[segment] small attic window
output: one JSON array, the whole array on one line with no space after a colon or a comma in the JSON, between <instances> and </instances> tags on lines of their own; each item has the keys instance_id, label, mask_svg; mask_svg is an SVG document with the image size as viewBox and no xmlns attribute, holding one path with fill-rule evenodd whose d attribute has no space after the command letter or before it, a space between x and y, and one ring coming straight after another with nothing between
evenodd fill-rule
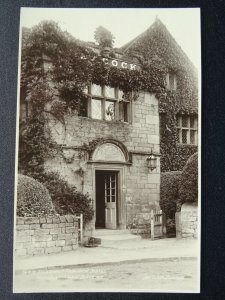
<instances>
[{"instance_id":1,"label":"small attic window","mask_svg":"<svg viewBox=\"0 0 225 300\"><path fill-rule=\"evenodd\" d=\"M177 88L177 77L175 73L173 72L169 72L166 77L167 87L167 89L172 90L176 90Z\"/></svg>"}]
</instances>

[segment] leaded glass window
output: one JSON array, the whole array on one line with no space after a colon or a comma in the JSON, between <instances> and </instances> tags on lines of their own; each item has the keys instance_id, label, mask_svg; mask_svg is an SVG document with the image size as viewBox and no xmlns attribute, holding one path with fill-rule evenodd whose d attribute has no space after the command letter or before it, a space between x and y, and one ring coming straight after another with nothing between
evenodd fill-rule
<instances>
[{"instance_id":1,"label":"leaded glass window","mask_svg":"<svg viewBox=\"0 0 225 300\"><path fill-rule=\"evenodd\" d=\"M197 116L193 116L183 115L177 117L177 135L176 137L177 143L184 144L190 144L197 145L197 135L198 127L197 129L198 123L198 121Z\"/></svg>"},{"instance_id":2,"label":"leaded glass window","mask_svg":"<svg viewBox=\"0 0 225 300\"><path fill-rule=\"evenodd\" d=\"M91 108L92 118L97 119L102 119L102 101L97 99L92 99L91 106Z\"/></svg>"},{"instance_id":3,"label":"leaded glass window","mask_svg":"<svg viewBox=\"0 0 225 300\"><path fill-rule=\"evenodd\" d=\"M115 102L111 101L105 101L105 120L114 120L115 116Z\"/></svg>"}]
</instances>

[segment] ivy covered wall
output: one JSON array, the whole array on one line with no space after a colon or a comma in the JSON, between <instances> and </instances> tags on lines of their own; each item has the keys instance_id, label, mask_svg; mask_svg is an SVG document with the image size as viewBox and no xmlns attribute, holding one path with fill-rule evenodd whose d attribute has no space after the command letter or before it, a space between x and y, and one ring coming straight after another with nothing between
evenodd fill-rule
<instances>
[{"instance_id":1,"label":"ivy covered wall","mask_svg":"<svg viewBox=\"0 0 225 300\"><path fill-rule=\"evenodd\" d=\"M178 144L176 140L176 115L182 115L197 116L198 112L198 80L197 70L177 43L162 22L158 18L147 30L122 48L126 55L137 57L147 68L151 68L153 65L159 68L163 77L166 78L166 73L171 73L176 74L177 82L177 88L175 91L171 91L164 88L164 90L157 93L159 100L160 122L160 131L161 135L160 139L161 161L161 172L182 170L188 158L197 151L197 145L190 145Z\"/></svg>"},{"instance_id":2,"label":"ivy covered wall","mask_svg":"<svg viewBox=\"0 0 225 300\"><path fill-rule=\"evenodd\" d=\"M197 150L195 145L180 145L176 143L176 114L198 115L198 107L197 74L195 68L160 20L156 20L152 26L136 39L120 49L124 54L122 58L131 57L139 61L142 70L135 70L121 69L104 64L101 58L88 44L78 40L63 31L53 22L43 22L29 30L24 28L22 39L21 82L21 91L25 89L26 98L35 113L28 118L25 131L21 131L20 146L19 165L29 164L34 160L39 163L43 163L43 156L48 152L46 148L51 144L51 140L43 135L44 114L51 114L63 124L65 120L65 115L78 108L81 102L87 100L87 95L83 92L85 87L92 82L102 85L107 85L120 88L128 98L132 96L132 100L138 99L138 92L144 90L150 93L154 93L159 101L161 141L161 171L181 170L189 156ZM166 76L170 72L174 72L177 77L177 91L171 91L166 88ZM47 70L43 69L43 57L47 57L52 61ZM39 136L33 134L31 130L37 130Z\"/></svg>"}]
</instances>

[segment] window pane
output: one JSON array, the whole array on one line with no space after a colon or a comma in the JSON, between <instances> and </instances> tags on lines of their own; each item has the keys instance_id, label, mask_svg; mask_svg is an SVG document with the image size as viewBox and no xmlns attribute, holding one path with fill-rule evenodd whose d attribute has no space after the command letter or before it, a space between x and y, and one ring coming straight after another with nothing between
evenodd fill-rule
<instances>
[{"instance_id":1,"label":"window pane","mask_svg":"<svg viewBox=\"0 0 225 300\"><path fill-rule=\"evenodd\" d=\"M193 116L191 116L190 119L190 128L197 128L197 118Z\"/></svg>"},{"instance_id":2,"label":"window pane","mask_svg":"<svg viewBox=\"0 0 225 300\"><path fill-rule=\"evenodd\" d=\"M115 103L111 101L106 101L105 104L105 120L114 120L115 114Z\"/></svg>"},{"instance_id":3,"label":"window pane","mask_svg":"<svg viewBox=\"0 0 225 300\"><path fill-rule=\"evenodd\" d=\"M124 94L122 90L119 90L118 93L118 97L121 101L123 98L123 96Z\"/></svg>"},{"instance_id":4,"label":"window pane","mask_svg":"<svg viewBox=\"0 0 225 300\"><path fill-rule=\"evenodd\" d=\"M119 103L119 111L120 121L129 122L129 103L125 102L120 101L122 102Z\"/></svg>"},{"instance_id":5,"label":"window pane","mask_svg":"<svg viewBox=\"0 0 225 300\"><path fill-rule=\"evenodd\" d=\"M176 142L179 143L180 143L180 129L177 129Z\"/></svg>"},{"instance_id":6,"label":"window pane","mask_svg":"<svg viewBox=\"0 0 225 300\"><path fill-rule=\"evenodd\" d=\"M128 110L129 104L127 103L123 103L123 116L124 122L128 122Z\"/></svg>"},{"instance_id":7,"label":"window pane","mask_svg":"<svg viewBox=\"0 0 225 300\"><path fill-rule=\"evenodd\" d=\"M97 119L102 119L102 102L101 100L93 99L92 98L91 109L92 111L91 112L92 118Z\"/></svg>"},{"instance_id":8,"label":"window pane","mask_svg":"<svg viewBox=\"0 0 225 300\"><path fill-rule=\"evenodd\" d=\"M115 88L109 87L110 86L105 86L105 97L114 98L116 98L115 92Z\"/></svg>"},{"instance_id":9,"label":"window pane","mask_svg":"<svg viewBox=\"0 0 225 300\"><path fill-rule=\"evenodd\" d=\"M183 144L187 144L187 135L188 131L186 130L182 130L182 142Z\"/></svg>"},{"instance_id":10,"label":"window pane","mask_svg":"<svg viewBox=\"0 0 225 300\"><path fill-rule=\"evenodd\" d=\"M195 130L191 130L190 133L190 143L192 144L196 144L196 131Z\"/></svg>"},{"instance_id":11,"label":"window pane","mask_svg":"<svg viewBox=\"0 0 225 300\"><path fill-rule=\"evenodd\" d=\"M97 96L102 96L102 87L100 85L92 84L91 90L91 94Z\"/></svg>"},{"instance_id":12,"label":"window pane","mask_svg":"<svg viewBox=\"0 0 225 300\"><path fill-rule=\"evenodd\" d=\"M188 127L188 117L184 116L182 118L182 127Z\"/></svg>"}]
</instances>

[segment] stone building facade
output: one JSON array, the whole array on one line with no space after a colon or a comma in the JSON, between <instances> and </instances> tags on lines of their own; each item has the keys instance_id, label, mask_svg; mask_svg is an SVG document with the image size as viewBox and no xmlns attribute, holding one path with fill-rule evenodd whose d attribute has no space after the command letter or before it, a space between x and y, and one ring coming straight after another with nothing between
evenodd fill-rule
<instances>
[{"instance_id":1,"label":"stone building facade","mask_svg":"<svg viewBox=\"0 0 225 300\"><path fill-rule=\"evenodd\" d=\"M93 206L95 213L93 221L89 228L126 229L138 215L150 214L151 209L159 210L160 188L160 157L162 152L163 171L182 169L188 157L197 150L197 105L196 98L192 99L188 105L184 95L180 99L180 90L184 81L181 77L187 73L192 77L193 66L160 21L156 21L144 34L114 53L114 58L103 56L104 62L118 68L127 68L133 70L140 68L140 57L150 64L156 56L158 61L167 63L171 62L167 56L163 57L160 51L156 53L156 49L169 48L166 54L178 60L180 65L167 66L168 72L165 79L169 92L180 104L180 110L174 112L177 123L173 129L170 124L171 116L166 117L167 111L160 110L160 101L155 94L144 91L139 91L137 98L131 97L127 99L123 97L123 91L118 88L93 84L87 87L85 91L89 100L79 113L72 112L65 116L65 124L59 121L51 115L46 114L46 130L51 136L60 151L55 150L51 158L45 160L45 169L49 171L56 171L72 185L76 186L78 190L84 193L88 193L93 201ZM153 153L156 160L156 168L152 169L148 167L148 158ZM44 69L51 67L51 61L44 57ZM167 46L161 46L161 38L169 41ZM170 132L176 133L177 141L172 140ZM25 112L25 107L21 101L21 117ZM184 66L184 70L179 70L179 66ZM100 55L99 50L95 47L95 51ZM195 87L192 92L195 97ZM182 162L177 167L178 160ZM145 45L149 38L150 43ZM139 54L134 56L134 52ZM151 43L152 38L155 42Z\"/></svg>"},{"instance_id":2,"label":"stone building facade","mask_svg":"<svg viewBox=\"0 0 225 300\"><path fill-rule=\"evenodd\" d=\"M75 185L78 189L84 193L88 193L93 200L93 205L95 212L95 226L100 228L125 229L132 221L137 214L149 212L152 209L159 209L160 171L159 146L159 122L158 101L154 94L142 92L137 100L130 103L130 111L129 122L114 120L102 120L74 115L66 116L66 123L65 125L53 118L48 119L48 125L55 142L62 147L62 151L46 161L45 168L51 171L57 171L67 179L70 184ZM151 171L148 167L147 159L152 151L157 159L157 168ZM94 144L91 150L84 145Z\"/></svg>"}]
</instances>

